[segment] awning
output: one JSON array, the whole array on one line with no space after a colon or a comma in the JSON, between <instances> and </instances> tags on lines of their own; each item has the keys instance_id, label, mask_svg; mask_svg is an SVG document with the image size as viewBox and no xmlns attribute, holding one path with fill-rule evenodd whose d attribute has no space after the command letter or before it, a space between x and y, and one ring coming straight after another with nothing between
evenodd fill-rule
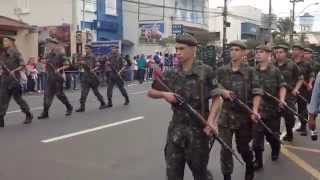
<instances>
[{"instance_id":1,"label":"awning","mask_svg":"<svg viewBox=\"0 0 320 180\"><path fill-rule=\"evenodd\" d=\"M21 21L9 18L4 16L0 16L0 29L8 30L12 30L27 29L31 29L31 26L28 24Z\"/></svg>"},{"instance_id":2,"label":"awning","mask_svg":"<svg viewBox=\"0 0 320 180\"><path fill-rule=\"evenodd\" d=\"M125 46L130 47L134 46L134 43L132 41L124 39L123 41L122 39L122 45Z\"/></svg>"}]
</instances>

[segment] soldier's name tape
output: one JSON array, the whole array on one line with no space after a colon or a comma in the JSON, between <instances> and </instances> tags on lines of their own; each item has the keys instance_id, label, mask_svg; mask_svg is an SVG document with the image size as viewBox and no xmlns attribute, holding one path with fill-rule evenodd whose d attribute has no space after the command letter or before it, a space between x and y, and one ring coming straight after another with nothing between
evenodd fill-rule
<instances>
[{"instance_id":1,"label":"soldier's name tape","mask_svg":"<svg viewBox=\"0 0 320 180\"><path fill-rule=\"evenodd\" d=\"M104 125L93 128L80 131L72 133L59 136L53 138L47 139L40 141L43 143L50 143L58 141L67 139L73 137L81 135L86 134L97 131L112 127L118 126L129 123L136 121L143 120L144 118L144 116L140 116L132 118L125 120L116 122L109 124Z\"/></svg>"}]
</instances>

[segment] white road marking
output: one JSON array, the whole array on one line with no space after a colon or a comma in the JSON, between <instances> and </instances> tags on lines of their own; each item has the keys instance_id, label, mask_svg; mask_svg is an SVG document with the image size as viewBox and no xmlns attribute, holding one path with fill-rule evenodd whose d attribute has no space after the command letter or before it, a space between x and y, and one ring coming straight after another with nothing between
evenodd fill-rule
<instances>
[{"instance_id":1,"label":"white road marking","mask_svg":"<svg viewBox=\"0 0 320 180\"><path fill-rule=\"evenodd\" d=\"M135 95L144 94L148 92L149 91L137 91L139 92L134 92L128 94Z\"/></svg>"},{"instance_id":2,"label":"white road marking","mask_svg":"<svg viewBox=\"0 0 320 180\"><path fill-rule=\"evenodd\" d=\"M21 110L12 110L14 111L10 111L5 114L12 114L21 112ZM43 109L43 107L35 107L30 109L32 110L30 111L41 110Z\"/></svg>"},{"instance_id":3,"label":"white road marking","mask_svg":"<svg viewBox=\"0 0 320 180\"><path fill-rule=\"evenodd\" d=\"M77 136L93 132L108 128L118 126L124 124L125 124L136 121L144 119L143 115L138 117L133 118L126 120L117 122L105 125L100 126L93 128L80 131L73 133L68 134L56 137L40 141L43 143L49 143L57 141L62 140L76 136Z\"/></svg>"}]
</instances>

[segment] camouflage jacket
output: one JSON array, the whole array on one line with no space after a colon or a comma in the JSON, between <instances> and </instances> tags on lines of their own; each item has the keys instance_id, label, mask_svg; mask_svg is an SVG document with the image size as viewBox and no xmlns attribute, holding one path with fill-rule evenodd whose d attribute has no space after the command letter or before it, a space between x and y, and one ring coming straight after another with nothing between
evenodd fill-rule
<instances>
[{"instance_id":1,"label":"camouflage jacket","mask_svg":"<svg viewBox=\"0 0 320 180\"><path fill-rule=\"evenodd\" d=\"M235 72L232 71L231 63L221 67L217 71L217 79L220 86L224 89L234 92L236 96L246 104L251 105L253 96L258 95L263 95L263 91L260 84L259 80L254 69L247 64L242 63L239 70ZM230 101L225 101L223 105L222 112L218 124L225 127L238 128L240 127L240 124L246 123L247 119L242 117L248 115L247 111L234 104Z\"/></svg>"},{"instance_id":2,"label":"camouflage jacket","mask_svg":"<svg viewBox=\"0 0 320 180\"><path fill-rule=\"evenodd\" d=\"M286 87L286 83L283 76L278 68L273 65L270 62L266 70L260 70L260 65L257 66L256 70L263 90L271 94L272 96L277 97L279 96L279 91L281 87ZM263 101L260 107L263 113L267 113L271 111L278 110L278 104L275 100L265 95L263 97Z\"/></svg>"},{"instance_id":3,"label":"camouflage jacket","mask_svg":"<svg viewBox=\"0 0 320 180\"><path fill-rule=\"evenodd\" d=\"M309 82L309 79L313 77L314 78L315 76L314 71L313 71L311 63L303 61L302 61L298 63L297 62L298 67L299 67L302 74L303 74L304 80L304 81Z\"/></svg>"},{"instance_id":4,"label":"camouflage jacket","mask_svg":"<svg viewBox=\"0 0 320 180\"><path fill-rule=\"evenodd\" d=\"M209 111L209 99L214 96L221 95L220 91L218 88L217 82L214 76L214 73L211 67L202 63L197 61L193 64L192 69L188 72L184 72L180 67L175 70L170 70L163 73L160 77L161 79L171 90L180 95L195 109L200 113L202 108L204 111L204 117L207 118ZM184 124L193 126L198 127L203 127L200 121L188 113L178 105L172 105L173 114L172 121L173 124ZM163 91L167 91L155 80L152 86L152 88ZM201 90L202 88L203 99L203 103L204 107L201 107Z\"/></svg>"},{"instance_id":5,"label":"camouflage jacket","mask_svg":"<svg viewBox=\"0 0 320 180\"><path fill-rule=\"evenodd\" d=\"M109 59L108 57L107 62L110 62L108 63L110 64L106 63L106 68L111 70L112 73L116 73L120 71L123 68L124 64L122 57L118 54L116 55L112 55Z\"/></svg>"},{"instance_id":6,"label":"camouflage jacket","mask_svg":"<svg viewBox=\"0 0 320 180\"><path fill-rule=\"evenodd\" d=\"M288 59L281 65L277 63L279 62L275 62L275 66L278 67L284 78L287 84L289 92L294 88L298 80L303 80L304 77L299 68L292 60Z\"/></svg>"},{"instance_id":7,"label":"camouflage jacket","mask_svg":"<svg viewBox=\"0 0 320 180\"><path fill-rule=\"evenodd\" d=\"M52 71L62 67L65 65L71 64L70 63L66 57L65 54L61 53L50 52L47 56L47 62L48 70L49 74L53 72ZM51 66L53 67L50 67ZM52 69L53 68L55 69Z\"/></svg>"},{"instance_id":8,"label":"camouflage jacket","mask_svg":"<svg viewBox=\"0 0 320 180\"><path fill-rule=\"evenodd\" d=\"M8 70L11 71L18 68L20 66L24 66L25 64L24 60L23 60L21 55L19 51L15 48L9 48L4 51L4 52L1 56L1 63L3 71L3 72ZM11 79L8 73L3 73L4 76L1 77L8 79ZM20 72L17 71L15 74L15 76L18 80L20 76Z\"/></svg>"},{"instance_id":9,"label":"camouflage jacket","mask_svg":"<svg viewBox=\"0 0 320 180\"><path fill-rule=\"evenodd\" d=\"M87 55L83 57L83 60L85 65L83 65L81 66L86 66L90 68L90 69L83 68L84 70L82 81L89 81L91 80L93 76L92 76L91 72L88 72L88 70L92 70L92 69L96 68L97 64L97 62L95 56L92 54L88 55Z\"/></svg>"}]
</instances>

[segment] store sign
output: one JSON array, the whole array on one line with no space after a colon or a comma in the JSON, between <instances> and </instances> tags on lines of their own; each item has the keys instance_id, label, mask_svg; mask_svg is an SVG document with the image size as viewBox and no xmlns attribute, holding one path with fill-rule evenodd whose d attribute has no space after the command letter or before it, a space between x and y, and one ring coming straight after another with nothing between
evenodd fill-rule
<instances>
[{"instance_id":1,"label":"store sign","mask_svg":"<svg viewBox=\"0 0 320 180\"><path fill-rule=\"evenodd\" d=\"M181 24L172 24L172 34L183 34L183 25Z\"/></svg>"},{"instance_id":2,"label":"store sign","mask_svg":"<svg viewBox=\"0 0 320 180\"><path fill-rule=\"evenodd\" d=\"M139 31L140 33L139 37L139 41L142 43L157 43L162 39L164 32L164 23L142 23L140 24L139 25Z\"/></svg>"}]
</instances>

